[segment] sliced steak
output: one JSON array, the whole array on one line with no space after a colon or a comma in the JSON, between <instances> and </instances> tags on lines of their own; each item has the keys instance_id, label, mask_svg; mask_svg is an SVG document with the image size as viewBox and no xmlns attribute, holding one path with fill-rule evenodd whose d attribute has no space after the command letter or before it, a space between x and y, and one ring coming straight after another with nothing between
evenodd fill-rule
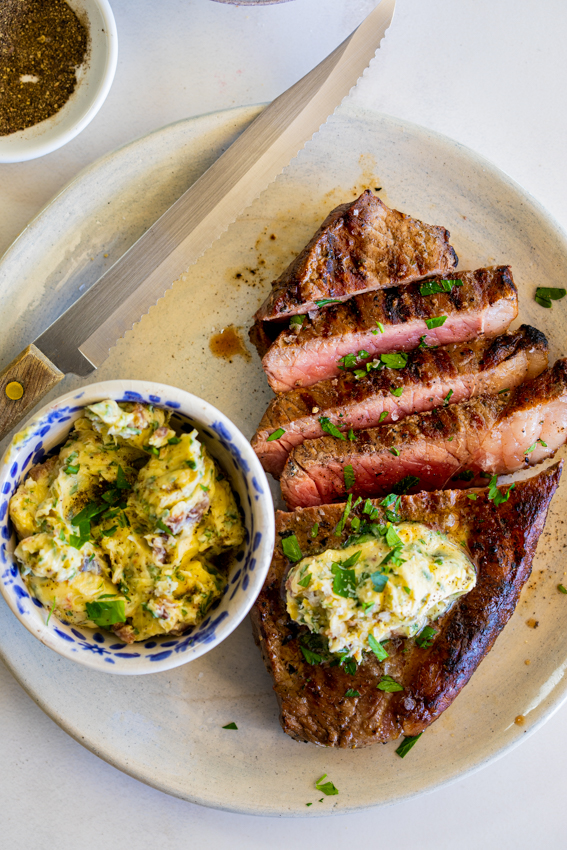
<instances>
[{"instance_id":1,"label":"sliced steak","mask_svg":"<svg viewBox=\"0 0 567 850\"><path fill-rule=\"evenodd\" d=\"M359 198L334 209L299 255L272 285L272 292L255 315L258 320L272 320L317 310L317 301L328 299L344 300L360 293L412 282L428 276L452 271L459 260L449 242L449 232L442 227L429 225L387 207L367 189Z\"/></svg>"},{"instance_id":2,"label":"sliced steak","mask_svg":"<svg viewBox=\"0 0 567 850\"><path fill-rule=\"evenodd\" d=\"M307 629L290 620L281 589L291 565L282 551L281 538L294 532L304 557L341 545L351 532L348 521L340 537L333 533L343 512L342 504L277 513L274 557L264 586L251 612L256 641L261 650L280 705L283 731L297 740L325 746L354 748L422 732L451 704L483 660L515 609L521 590L530 575L533 556L554 493L558 485L562 467L560 463L515 486L506 502L496 505L485 490L476 491L477 500L467 499L467 491L458 490L403 496L398 511L402 520L420 521L460 543L464 542L477 569L477 586L462 597L435 623L436 635L428 648L419 647L414 639L392 639L387 645L388 658L381 662L370 652L352 675L336 663L308 664L301 650L300 640ZM404 687L401 692L385 693L376 687L384 675L389 675ZM350 514L364 520L360 505ZM311 537L315 522L319 524L316 538ZM384 509L375 501L383 523ZM346 698L348 688L358 695Z\"/></svg>"},{"instance_id":3,"label":"sliced steak","mask_svg":"<svg viewBox=\"0 0 567 850\"><path fill-rule=\"evenodd\" d=\"M325 435L320 419L326 419L346 435L349 429L359 430L376 426L382 422L396 422L409 415L441 406L450 392L450 403L458 403L484 393L496 393L506 388L512 388L540 373L547 365L547 342L544 335L531 326L523 325L515 332L502 335L493 340L482 339L465 344L412 351L405 368L373 370L359 380L350 372L307 388L294 390L279 395L272 400L257 429L252 444L265 470L279 478L290 450L307 440ZM268 439L280 430L284 432L278 439ZM391 394L393 389L402 392L399 396Z\"/></svg>"},{"instance_id":4,"label":"sliced steak","mask_svg":"<svg viewBox=\"0 0 567 850\"><path fill-rule=\"evenodd\" d=\"M302 325L293 324L280 333L263 357L262 364L272 389L277 392L309 386L317 382L340 374L344 367L341 358L353 353L364 352L360 362L385 352L410 350L418 346L423 337L428 345L444 345L472 340L483 334L489 338L505 332L518 313L518 296L509 266L502 266L469 272L451 273L444 280L459 280L463 286L453 285L452 291L421 295L424 282L366 293L320 311L312 318L305 316ZM447 317L441 326L429 330L425 321L442 316ZM252 336L263 350L266 344L257 330ZM441 277L426 280L425 284L440 287Z\"/></svg>"},{"instance_id":5,"label":"sliced steak","mask_svg":"<svg viewBox=\"0 0 567 850\"><path fill-rule=\"evenodd\" d=\"M407 417L402 423L357 432L355 440L343 442L331 436L307 441L291 452L280 480L282 494L289 508L310 506L345 500L347 492L357 496L384 496L391 492L431 490L485 484L485 478L517 471L551 457L567 439L567 359L562 359L534 379L510 392L498 395L484 395L466 402ZM346 474L354 476L354 486L345 487L345 469L351 467Z\"/></svg>"}]
</instances>

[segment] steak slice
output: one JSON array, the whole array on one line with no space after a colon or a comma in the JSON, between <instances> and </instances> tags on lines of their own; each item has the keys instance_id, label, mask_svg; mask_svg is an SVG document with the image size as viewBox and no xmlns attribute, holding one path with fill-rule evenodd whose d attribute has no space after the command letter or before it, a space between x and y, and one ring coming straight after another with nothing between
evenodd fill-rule
<instances>
[{"instance_id":1,"label":"steak slice","mask_svg":"<svg viewBox=\"0 0 567 850\"><path fill-rule=\"evenodd\" d=\"M502 335L493 340L481 339L465 344L413 351L405 368L373 370L360 379L350 372L307 388L297 389L277 396L270 403L252 440L252 444L265 470L277 477L281 474L290 451L305 440L320 437L325 433L320 420L324 417L343 432L374 427L380 424L382 414L386 414L385 422L399 421L406 416L441 406L449 393L451 403L457 403L484 393L495 393L506 388L512 388L540 373L547 366L547 342L544 335L531 326L523 325L516 331ZM285 432L278 440L268 438L280 429ZM400 396L392 395L392 389L403 390Z\"/></svg>"},{"instance_id":2,"label":"steak slice","mask_svg":"<svg viewBox=\"0 0 567 850\"><path fill-rule=\"evenodd\" d=\"M412 282L434 274L443 274L454 269L458 260L455 252L448 242L450 233L442 227L429 225L387 207L367 189L357 200L339 206L330 213L314 236L290 265L272 285L272 292L255 315L258 320L272 320L317 310L317 301L325 299L345 300L355 294Z\"/></svg>"},{"instance_id":3,"label":"steak slice","mask_svg":"<svg viewBox=\"0 0 567 850\"><path fill-rule=\"evenodd\" d=\"M402 423L357 432L355 440L343 442L333 437L324 437L306 441L291 452L280 480L282 494L289 508L310 506L345 500L347 492L357 496L384 496L391 492L431 490L485 484L485 478L517 471L551 457L567 439L567 359L562 359L531 381L508 393L481 396L470 401L407 417ZM355 485L345 489L345 468L349 464L353 469Z\"/></svg>"},{"instance_id":4,"label":"steak slice","mask_svg":"<svg viewBox=\"0 0 567 850\"><path fill-rule=\"evenodd\" d=\"M349 354L364 351L367 359L386 352L410 350L418 346L424 336L428 345L444 345L472 340L482 334L491 338L505 331L518 314L518 298L510 267L502 266L448 274L444 279L462 281L462 286L454 285L451 291L424 295L419 294L424 282L366 293L320 311L311 318L305 316L302 325L294 324L282 331L264 355L262 362L270 386L276 393L307 386L342 373L340 359ZM426 320L446 315L446 320L440 327L428 329ZM256 331L251 338L263 348L262 335ZM426 281L441 288L439 277Z\"/></svg>"},{"instance_id":5,"label":"steak slice","mask_svg":"<svg viewBox=\"0 0 567 850\"><path fill-rule=\"evenodd\" d=\"M436 635L428 648L419 647L414 639L393 638L387 645L388 658L382 662L368 652L352 676L341 666L307 663L301 651L300 639L308 630L289 619L282 590L290 565L282 550L281 537L294 532L304 557L340 545L350 533L348 521L340 537L333 534L345 506L329 505L276 513L276 548L266 582L251 612L255 637L274 682L284 731L297 740L327 746L354 748L422 732L452 703L484 658L514 611L523 585L530 576L532 560L563 465L558 464L529 479L516 484L507 501L497 505L488 499L488 490L476 490L477 500L467 499L467 491L458 490L403 496L398 512L402 520L419 521L457 541L464 542L477 569L477 585L460 599L435 623ZM403 691L389 694L376 688L383 675L389 675L403 686ZM350 515L366 519L359 506ZM374 504L383 520L384 510L377 500ZM344 697L349 688L360 696ZM318 523L317 537L311 536L314 523Z\"/></svg>"}]
</instances>

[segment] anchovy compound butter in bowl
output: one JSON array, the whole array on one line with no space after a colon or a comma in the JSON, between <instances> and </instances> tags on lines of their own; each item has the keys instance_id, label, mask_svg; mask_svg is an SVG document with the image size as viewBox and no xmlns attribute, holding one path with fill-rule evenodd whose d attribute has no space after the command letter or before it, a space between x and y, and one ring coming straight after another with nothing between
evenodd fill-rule
<instances>
[{"instance_id":1,"label":"anchovy compound butter in bowl","mask_svg":"<svg viewBox=\"0 0 567 850\"><path fill-rule=\"evenodd\" d=\"M274 539L273 507L267 480L247 440L226 417L201 399L168 386L137 381L115 381L92 385L65 395L42 410L13 438L0 467L1 590L10 607L30 632L59 654L96 669L119 673L142 673L169 669L199 656L222 641L245 617L262 585L270 563Z\"/></svg>"}]
</instances>

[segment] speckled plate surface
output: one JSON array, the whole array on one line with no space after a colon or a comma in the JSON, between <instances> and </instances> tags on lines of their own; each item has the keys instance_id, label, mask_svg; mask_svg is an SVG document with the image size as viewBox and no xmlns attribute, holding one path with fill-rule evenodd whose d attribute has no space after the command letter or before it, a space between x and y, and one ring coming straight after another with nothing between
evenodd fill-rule
<instances>
[{"instance_id":1,"label":"speckled plate surface","mask_svg":"<svg viewBox=\"0 0 567 850\"><path fill-rule=\"evenodd\" d=\"M202 804L246 813L318 816L395 802L454 780L500 756L539 726L566 699L567 635L564 628L566 598L555 589L563 579L567 480L556 495L534 564L534 572L514 616L465 690L403 761L394 754L395 743L357 751L332 751L294 742L279 729L276 700L246 620L219 648L183 667L148 677L110 677L72 664L38 643L0 601L0 653L35 701L73 737L116 767L166 792ZM368 187L379 188L384 201L427 222L448 226L463 268L511 262L521 295L520 320L536 324L550 336L552 358L566 353L563 303L545 311L531 299L536 285L562 286L567 265L567 240L545 211L506 176L470 151L449 140L399 120L343 107L282 175L116 347L93 379L138 378L176 385L206 399L225 413L250 437L271 395L255 353L233 355L231 361L215 358L209 349L210 336L231 323L243 329L268 290L270 280L283 269L332 207ZM207 167L259 111L255 106L208 116L167 127L100 160L61 193L26 230L0 263L1 358L4 365L88 286ZM326 772L341 792L320 802L313 782ZM56 394L79 385L80 380L69 376ZM239 731L221 729L233 720Z\"/></svg>"}]
</instances>

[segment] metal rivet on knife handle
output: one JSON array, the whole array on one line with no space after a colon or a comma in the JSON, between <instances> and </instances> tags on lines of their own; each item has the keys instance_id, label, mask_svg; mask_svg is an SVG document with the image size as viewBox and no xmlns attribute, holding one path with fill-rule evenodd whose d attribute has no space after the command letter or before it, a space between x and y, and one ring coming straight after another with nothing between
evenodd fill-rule
<instances>
[{"instance_id":1,"label":"metal rivet on knife handle","mask_svg":"<svg viewBox=\"0 0 567 850\"><path fill-rule=\"evenodd\" d=\"M12 381L6 385L5 392L6 396L11 400L16 401L22 398L24 391L22 384L17 381Z\"/></svg>"},{"instance_id":2,"label":"metal rivet on knife handle","mask_svg":"<svg viewBox=\"0 0 567 850\"><path fill-rule=\"evenodd\" d=\"M35 345L30 344L16 359L12 361L0 375L0 439L4 438L29 410L33 408L50 389L62 380L63 374Z\"/></svg>"}]
</instances>

